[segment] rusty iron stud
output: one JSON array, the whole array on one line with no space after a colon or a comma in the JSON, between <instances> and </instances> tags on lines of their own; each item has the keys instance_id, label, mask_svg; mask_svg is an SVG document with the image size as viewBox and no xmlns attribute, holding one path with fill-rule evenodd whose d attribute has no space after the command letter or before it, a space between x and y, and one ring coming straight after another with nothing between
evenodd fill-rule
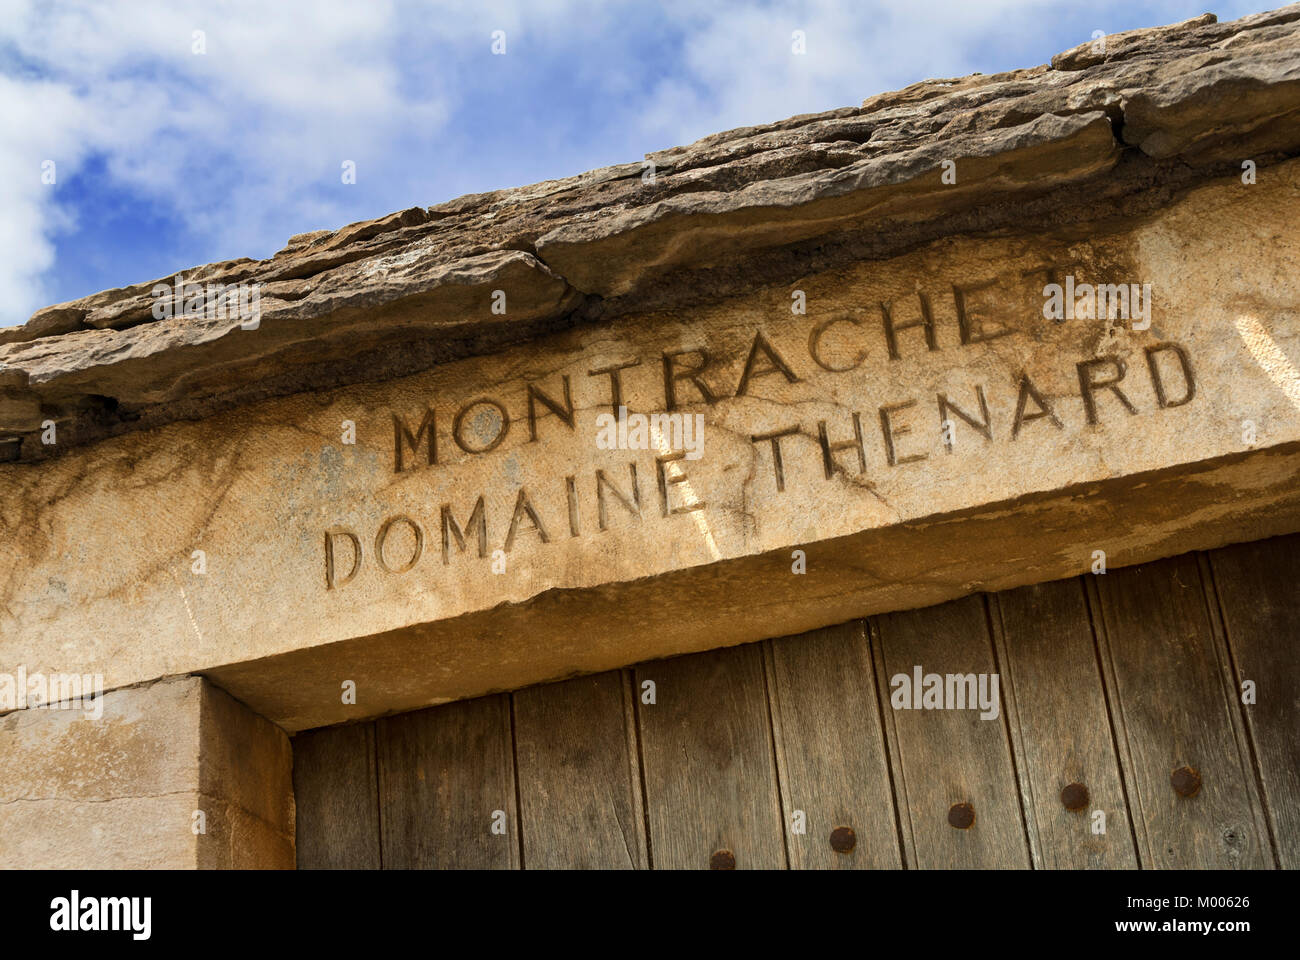
<instances>
[{"instance_id":1,"label":"rusty iron stud","mask_svg":"<svg viewBox=\"0 0 1300 960\"><path fill-rule=\"evenodd\" d=\"M1171 783L1175 792L1181 796L1190 798L1198 793L1202 785L1202 780L1200 774L1195 768L1188 766L1183 766L1174 770L1171 776Z\"/></svg>"},{"instance_id":2,"label":"rusty iron stud","mask_svg":"<svg viewBox=\"0 0 1300 960\"><path fill-rule=\"evenodd\" d=\"M722 849L713 853L710 860L710 870L734 870L736 867L736 862L734 854L730 850Z\"/></svg>"},{"instance_id":3,"label":"rusty iron stud","mask_svg":"<svg viewBox=\"0 0 1300 960\"><path fill-rule=\"evenodd\" d=\"M830 847L838 853L845 854L852 852L856 845L856 835L854 830L846 825L835 828L830 835Z\"/></svg>"},{"instance_id":4,"label":"rusty iron stud","mask_svg":"<svg viewBox=\"0 0 1300 960\"><path fill-rule=\"evenodd\" d=\"M1081 811L1087 807L1090 797L1088 789L1081 783L1073 782L1063 788L1060 795L1061 802L1066 809L1073 812Z\"/></svg>"},{"instance_id":5,"label":"rusty iron stud","mask_svg":"<svg viewBox=\"0 0 1300 960\"><path fill-rule=\"evenodd\" d=\"M973 806L968 802L962 802L953 805L948 812L948 823L956 829L968 829L975 823L975 814Z\"/></svg>"}]
</instances>

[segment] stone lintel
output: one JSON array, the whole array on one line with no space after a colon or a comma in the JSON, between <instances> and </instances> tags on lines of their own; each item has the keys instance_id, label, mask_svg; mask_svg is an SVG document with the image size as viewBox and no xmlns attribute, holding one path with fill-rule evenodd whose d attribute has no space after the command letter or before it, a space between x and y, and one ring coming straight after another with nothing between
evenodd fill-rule
<instances>
[{"instance_id":1,"label":"stone lintel","mask_svg":"<svg viewBox=\"0 0 1300 960\"><path fill-rule=\"evenodd\" d=\"M1300 328L1296 321L1300 161L1283 162L1252 185L1230 175L1189 191L1142 220L1006 236L949 238L884 261L862 261L719 300L685 315L666 310L578 328L399 379L265 401L205 419L122 435L39 463L0 467L0 520L22 546L0 556L0 656L30 670L101 673L112 688L179 674L204 673L287 730L356 719L673 654L808 629L883 610L918 607L963 594L1073 575L1092 568L1100 551L1109 567L1299 529L1296 444L1300 442Z\"/></svg>"},{"instance_id":2,"label":"stone lintel","mask_svg":"<svg viewBox=\"0 0 1300 960\"><path fill-rule=\"evenodd\" d=\"M996 591L1090 572L1095 562L1093 550L1104 550L1109 568L1300 531L1300 443L1257 454L1238 454L1215 462L1088 485L822 542L806 548L808 574L793 576L791 551L785 550L584 590L546 592L528 603L506 605L452 619L213 669L209 676L292 731L385 714L618 667L639 661L767 639L776 625L784 636L877 613L927 606L978 591ZM338 691L344 679L356 685L356 705L342 704Z\"/></svg>"}]
</instances>

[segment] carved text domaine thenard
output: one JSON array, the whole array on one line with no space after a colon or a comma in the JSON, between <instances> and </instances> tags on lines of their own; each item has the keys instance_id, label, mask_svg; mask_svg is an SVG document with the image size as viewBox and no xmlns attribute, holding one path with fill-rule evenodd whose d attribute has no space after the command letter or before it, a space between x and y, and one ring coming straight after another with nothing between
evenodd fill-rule
<instances>
[{"instance_id":1,"label":"carved text domaine thenard","mask_svg":"<svg viewBox=\"0 0 1300 960\"><path fill-rule=\"evenodd\" d=\"M579 426L579 412L599 408L617 416L632 390L643 399L652 390L662 411L707 410L731 398L762 398L774 388L871 373L877 379L899 359L989 342L1016 333L1012 327L994 324L969 306L968 297L990 287L952 288L946 308L956 323L937 321L934 298L926 294L809 323L806 336L786 328L776 335L756 326L744 352L724 357L703 346L591 365L584 375L557 374L513 386L511 393L481 395L453 404L391 411L391 463L395 474L446 466L494 454L513 436L517 445L551 442L564 434L595 447L595 436ZM1006 384L978 384L960 394L909 395L905 385L897 385L898 399L867 409L845 409L841 417L803 424L794 410L787 426L749 434L763 471L754 479L779 495L788 491L791 439L805 433L817 444L796 454L814 458L827 481L840 474L864 477L952 452L958 431L965 431L985 444L1017 441L1026 431L1100 427L1106 418L1181 406L1194 400L1197 388L1192 358L1184 345L1158 340L1131 354L1144 361L1136 371L1114 354L1069 360L1078 392L1070 396L1050 395L1025 371L1009 371ZM432 551L444 565L461 553L485 559L497 551L508 555L523 536L542 544L604 532L619 523L678 516L708 509L689 484L687 453L656 434L651 459L557 476L548 489L519 483L509 490L468 491L461 502L432 504L429 516L388 515L372 534L336 524L323 532L325 588L345 586L370 564L388 576L406 573ZM1140 377L1141 387L1146 409L1134 398Z\"/></svg>"}]
</instances>

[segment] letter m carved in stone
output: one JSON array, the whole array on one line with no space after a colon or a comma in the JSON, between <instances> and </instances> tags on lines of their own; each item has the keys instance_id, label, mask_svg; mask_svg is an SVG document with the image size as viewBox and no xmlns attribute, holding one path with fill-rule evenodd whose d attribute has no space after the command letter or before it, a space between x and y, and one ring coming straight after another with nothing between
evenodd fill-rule
<instances>
[{"instance_id":1,"label":"letter m carved in stone","mask_svg":"<svg viewBox=\"0 0 1300 960\"><path fill-rule=\"evenodd\" d=\"M437 462L437 445L434 413L432 409L426 408L425 414L417 430L414 434L399 415L393 413L394 435L394 472L399 473L404 470L404 441L413 453L418 454L421 441L427 435L427 463L434 466Z\"/></svg>"}]
</instances>

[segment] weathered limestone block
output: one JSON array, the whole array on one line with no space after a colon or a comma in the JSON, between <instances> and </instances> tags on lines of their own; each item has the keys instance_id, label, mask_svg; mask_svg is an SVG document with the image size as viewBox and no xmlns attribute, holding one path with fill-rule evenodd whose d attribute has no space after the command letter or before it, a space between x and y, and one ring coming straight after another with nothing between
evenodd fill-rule
<instances>
[{"instance_id":1,"label":"weathered limestone block","mask_svg":"<svg viewBox=\"0 0 1300 960\"><path fill-rule=\"evenodd\" d=\"M106 693L97 707L21 709L0 717L0 868L93 868L292 867L294 837L290 747L285 733L202 679L189 676ZM196 832L197 812L203 813L202 832Z\"/></svg>"},{"instance_id":2,"label":"weathered limestone block","mask_svg":"<svg viewBox=\"0 0 1300 960\"><path fill-rule=\"evenodd\" d=\"M199 671L290 731L647 659L813 628L870 613L1086 572L1102 550L1109 566L1300 529L1300 234L1300 160L1262 167L1253 186L1234 174L1191 188L1145 217L935 241L890 259L852 262L694 307L622 316L399 379L263 401L202 420L121 435L43 463L0 467L0 524L11 548L0 554L0 662L104 674L110 686ZM607 449L600 420L621 403L635 413L702 417L700 456L664 422L643 448ZM1085 283L1128 295L1121 317L1089 315ZM1071 316L1046 318L1049 283L1074 292Z\"/></svg>"}]
</instances>

